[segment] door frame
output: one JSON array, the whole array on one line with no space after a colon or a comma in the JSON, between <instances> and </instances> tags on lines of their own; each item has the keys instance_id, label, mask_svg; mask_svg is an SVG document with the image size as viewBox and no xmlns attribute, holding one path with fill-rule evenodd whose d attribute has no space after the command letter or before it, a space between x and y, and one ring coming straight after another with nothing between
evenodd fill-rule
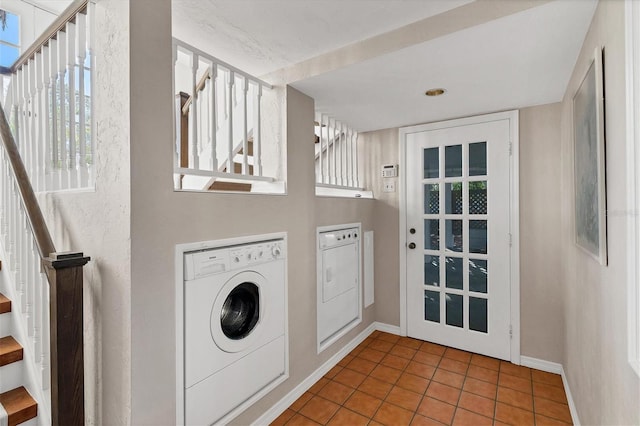
<instances>
[{"instance_id":1,"label":"door frame","mask_svg":"<svg viewBox=\"0 0 640 426\"><path fill-rule=\"evenodd\" d=\"M520 286L519 209L519 110L514 110L449 120L433 123L405 127L399 128L399 163L401 172L399 182L399 267L400 307L400 332L403 336L407 336L407 258L406 254L407 240L406 236L407 212L407 177L406 172L407 158L406 135L413 133L505 120L509 120L510 146L510 163L509 167L510 185L510 203L509 226L511 235L510 287L510 295L511 347L511 362L520 365Z\"/></svg>"}]
</instances>

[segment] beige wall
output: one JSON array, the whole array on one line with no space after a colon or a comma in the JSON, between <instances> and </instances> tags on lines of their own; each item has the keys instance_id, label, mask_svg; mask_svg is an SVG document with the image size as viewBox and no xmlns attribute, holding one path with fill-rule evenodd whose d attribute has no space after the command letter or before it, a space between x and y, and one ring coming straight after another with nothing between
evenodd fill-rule
<instances>
[{"instance_id":1,"label":"beige wall","mask_svg":"<svg viewBox=\"0 0 640 426\"><path fill-rule=\"evenodd\" d=\"M561 181L562 231L561 235L563 272L565 342L564 367L582 424L640 424L640 381L627 362L626 246L627 230L625 156L625 120L624 1L600 1L562 103L562 170ZM593 58L595 46L603 46L605 50L606 161L608 266L602 266L574 245L573 154L572 99Z\"/></svg>"},{"instance_id":2,"label":"beige wall","mask_svg":"<svg viewBox=\"0 0 640 426\"><path fill-rule=\"evenodd\" d=\"M284 231L288 233L288 263L290 362L290 379L242 414L235 422L242 425L251 422L296 386L327 359L374 320L374 306L365 310L362 324L320 355L316 355L316 285L315 226L362 221L364 231L373 229L373 201L360 199L319 199L314 196L314 179L313 130L314 108L313 100L291 88L287 88L285 131L288 154L288 196L274 196L173 192L172 187L172 124L170 0L139 0L131 4L131 48L131 178L132 350L132 423L138 425L172 424L175 420L175 266L175 244L255 234Z\"/></svg>"},{"instance_id":3,"label":"beige wall","mask_svg":"<svg viewBox=\"0 0 640 426\"><path fill-rule=\"evenodd\" d=\"M563 298L561 273L562 259L560 251L560 188L558 184L560 177L560 103L521 109L520 114L520 214L521 332L521 349L522 355L559 363L563 360L563 341L564 337L562 305Z\"/></svg>"},{"instance_id":4,"label":"beige wall","mask_svg":"<svg viewBox=\"0 0 640 426\"><path fill-rule=\"evenodd\" d=\"M560 231L559 188L557 184L559 178L560 162L559 138L560 134L559 103L525 109L520 112L520 192L521 216L520 220L521 238L521 354L560 363L563 356L563 338L560 284L560 259L558 235ZM376 278L375 295L386 302L376 304L376 321L400 326L399 299L399 202L398 193L381 193L382 180L379 176L380 166L384 164L397 164L399 152L398 129L388 129L361 134L362 149L365 153L366 184L374 190L375 199L374 216L374 226L376 234L375 269ZM405 173L401 166L399 173Z\"/></svg>"}]
</instances>

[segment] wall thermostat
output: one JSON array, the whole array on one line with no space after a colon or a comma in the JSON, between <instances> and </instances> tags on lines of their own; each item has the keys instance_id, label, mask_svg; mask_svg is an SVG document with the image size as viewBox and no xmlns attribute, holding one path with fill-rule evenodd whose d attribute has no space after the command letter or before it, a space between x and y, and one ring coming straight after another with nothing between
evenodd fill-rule
<instances>
[{"instance_id":1,"label":"wall thermostat","mask_svg":"<svg viewBox=\"0 0 640 426\"><path fill-rule=\"evenodd\" d=\"M382 178L386 178L397 177L398 175L398 165L382 165L381 172L381 174Z\"/></svg>"}]
</instances>

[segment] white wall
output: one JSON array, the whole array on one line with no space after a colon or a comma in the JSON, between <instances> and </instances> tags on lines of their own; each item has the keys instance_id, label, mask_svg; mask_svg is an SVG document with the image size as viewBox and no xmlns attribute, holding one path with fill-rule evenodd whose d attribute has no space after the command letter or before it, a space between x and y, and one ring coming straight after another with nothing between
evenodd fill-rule
<instances>
[{"instance_id":1,"label":"white wall","mask_svg":"<svg viewBox=\"0 0 640 426\"><path fill-rule=\"evenodd\" d=\"M565 342L564 367L582 424L640 424L640 380L627 362L626 240L627 236L625 132L625 118L624 1L600 1L562 102L561 189L561 247L563 274ZM574 244L574 205L572 99L592 60L597 45L605 48L605 79L606 161L608 266L602 266Z\"/></svg>"}]
</instances>

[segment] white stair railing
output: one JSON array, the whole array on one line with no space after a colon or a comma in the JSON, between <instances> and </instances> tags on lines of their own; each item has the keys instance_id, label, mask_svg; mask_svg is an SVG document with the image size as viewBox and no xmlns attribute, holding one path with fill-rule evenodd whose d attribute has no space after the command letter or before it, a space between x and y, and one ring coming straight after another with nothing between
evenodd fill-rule
<instances>
[{"instance_id":1,"label":"white stair railing","mask_svg":"<svg viewBox=\"0 0 640 426\"><path fill-rule=\"evenodd\" d=\"M9 115L8 119L28 174L36 192L86 188L94 187L94 136L92 118L92 75L94 56L92 49L92 24L93 4L89 2L77 2L79 6L62 26L21 57L11 69L10 81L3 107Z\"/></svg>"},{"instance_id":2,"label":"white stair railing","mask_svg":"<svg viewBox=\"0 0 640 426\"><path fill-rule=\"evenodd\" d=\"M174 170L176 189L206 189L217 179L242 182L251 181L273 182L274 178L263 175L262 160L262 139L261 124L262 114L261 99L264 88L271 89L270 85L188 44L174 38L173 42L174 68L174 92L186 94L187 98L175 103L176 112ZM188 116L188 135L183 128L183 116ZM234 162L239 164L240 171L236 171Z\"/></svg>"},{"instance_id":3,"label":"white stair railing","mask_svg":"<svg viewBox=\"0 0 640 426\"><path fill-rule=\"evenodd\" d=\"M358 133L342 122L338 121L326 114L316 114L316 124L315 128L317 141L315 149L316 169L316 186L361 190L358 174Z\"/></svg>"}]
</instances>

